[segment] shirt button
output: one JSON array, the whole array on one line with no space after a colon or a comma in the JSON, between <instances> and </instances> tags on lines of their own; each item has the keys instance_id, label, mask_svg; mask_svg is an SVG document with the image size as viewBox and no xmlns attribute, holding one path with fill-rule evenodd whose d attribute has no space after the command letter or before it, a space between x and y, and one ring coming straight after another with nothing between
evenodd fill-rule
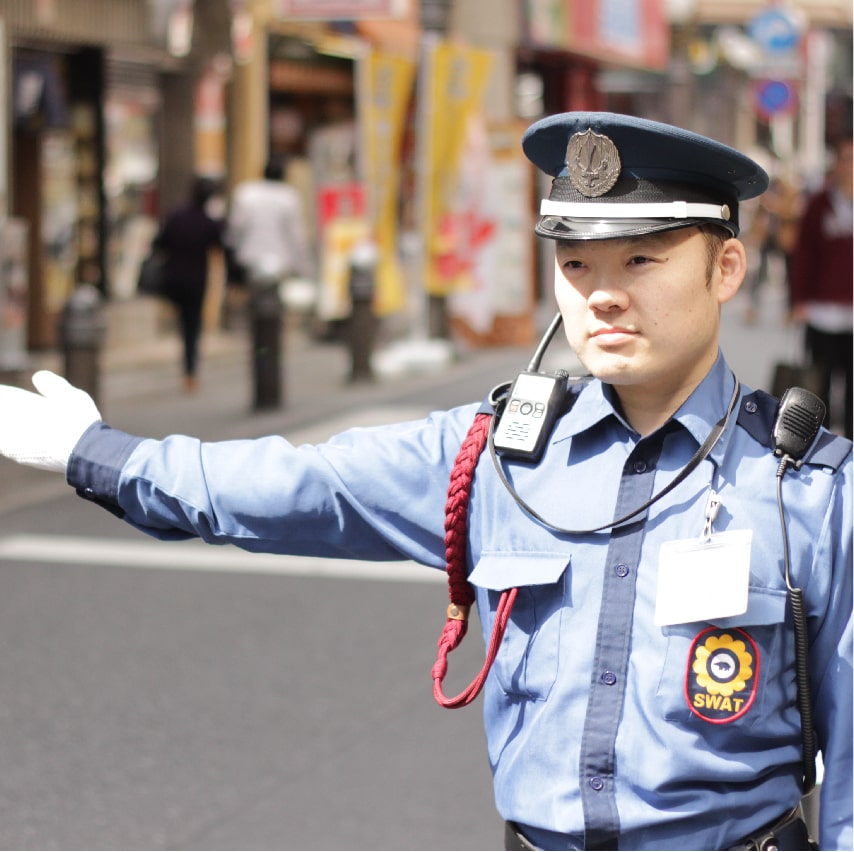
<instances>
[{"instance_id":1,"label":"shirt button","mask_svg":"<svg viewBox=\"0 0 854 852\"><path fill-rule=\"evenodd\" d=\"M615 684L617 680L615 673L607 670L601 674L601 679L603 683L610 686Z\"/></svg>"},{"instance_id":2,"label":"shirt button","mask_svg":"<svg viewBox=\"0 0 854 852\"><path fill-rule=\"evenodd\" d=\"M627 577L630 572L630 569L628 565L624 563L620 563L614 567L614 571L617 576L621 578Z\"/></svg>"},{"instance_id":3,"label":"shirt button","mask_svg":"<svg viewBox=\"0 0 854 852\"><path fill-rule=\"evenodd\" d=\"M640 460L634 463L634 469L637 474L644 473L647 469L647 462Z\"/></svg>"},{"instance_id":4,"label":"shirt button","mask_svg":"<svg viewBox=\"0 0 854 852\"><path fill-rule=\"evenodd\" d=\"M594 776L589 779L589 785L593 790L598 792L604 789L605 784L602 778L598 776Z\"/></svg>"},{"instance_id":5,"label":"shirt button","mask_svg":"<svg viewBox=\"0 0 854 852\"><path fill-rule=\"evenodd\" d=\"M758 411L758 407L756 403L752 400L745 403L745 409L748 413L753 414Z\"/></svg>"}]
</instances>

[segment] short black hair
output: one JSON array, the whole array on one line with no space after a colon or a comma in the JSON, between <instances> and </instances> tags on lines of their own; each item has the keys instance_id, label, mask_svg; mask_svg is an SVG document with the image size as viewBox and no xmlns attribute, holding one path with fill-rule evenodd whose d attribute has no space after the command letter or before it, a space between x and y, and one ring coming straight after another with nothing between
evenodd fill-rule
<instances>
[{"instance_id":1,"label":"short black hair","mask_svg":"<svg viewBox=\"0 0 854 852\"><path fill-rule=\"evenodd\" d=\"M704 238L706 245L706 274L707 280L711 281L715 265L722 249L724 245L732 236L727 229L714 223L705 223L698 226L700 232Z\"/></svg>"},{"instance_id":2,"label":"short black hair","mask_svg":"<svg viewBox=\"0 0 854 852\"><path fill-rule=\"evenodd\" d=\"M264 171L264 178L267 180L281 181L284 177L286 172L287 162L285 156L272 156L266 163Z\"/></svg>"},{"instance_id":3,"label":"short black hair","mask_svg":"<svg viewBox=\"0 0 854 852\"><path fill-rule=\"evenodd\" d=\"M211 178L203 176L194 176L191 188L191 201L193 205L200 207L204 207L212 196L216 194L219 188L217 181Z\"/></svg>"}]
</instances>

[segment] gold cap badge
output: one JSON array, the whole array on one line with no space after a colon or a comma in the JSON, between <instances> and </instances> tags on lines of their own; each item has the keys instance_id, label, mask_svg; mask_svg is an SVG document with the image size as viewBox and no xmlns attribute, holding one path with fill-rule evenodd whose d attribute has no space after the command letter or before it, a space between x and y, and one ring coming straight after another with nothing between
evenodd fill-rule
<instances>
[{"instance_id":1,"label":"gold cap badge","mask_svg":"<svg viewBox=\"0 0 854 852\"><path fill-rule=\"evenodd\" d=\"M576 133L571 138L567 147L566 162L571 185L583 195L587 197L597 197L606 194L615 184L620 174L621 164L616 146L609 138L590 129Z\"/></svg>"}]
</instances>

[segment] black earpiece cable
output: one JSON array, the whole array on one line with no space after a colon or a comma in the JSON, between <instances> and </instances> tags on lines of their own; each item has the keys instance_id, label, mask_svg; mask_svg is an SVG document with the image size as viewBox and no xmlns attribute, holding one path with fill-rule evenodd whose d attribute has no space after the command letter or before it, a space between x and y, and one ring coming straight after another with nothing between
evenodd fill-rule
<instances>
[{"instance_id":1,"label":"black earpiece cable","mask_svg":"<svg viewBox=\"0 0 854 852\"><path fill-rule=\"evenodd\" d=\"M583 530L568 529L552 523L530 506L518 493L507 477L497 453L493 440L495 420L491 424L488 440L488 444L493 464L502 483L522 510L552 531L568 535L585 535L617 527L640 515L682 483L711 452L725 431L738 402L741 388L740 384L736 379L734 390L725 415L715 425L702 445L674 479L664 488L643 504L622 517L594 528Z\"/></svg>"}]
</instances>

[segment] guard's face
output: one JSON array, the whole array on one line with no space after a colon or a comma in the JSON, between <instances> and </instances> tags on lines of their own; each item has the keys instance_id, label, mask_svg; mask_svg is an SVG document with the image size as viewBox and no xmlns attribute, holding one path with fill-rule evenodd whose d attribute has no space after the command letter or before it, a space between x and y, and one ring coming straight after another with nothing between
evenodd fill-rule
<instances>
[{"instance_id":1,"label":"guard's face","mask_svg":"<svg viewBox=\"0 0 854 852\"><path fill-rule=\"evenodd\" d=\"M674 395L686 398L712 366L717 355L721 304L734 295L744 276L744 248L738 240L728 240L710 271L706 238L694 227L630 238L556 243L556 294L569 343L587 369L598 378L616 386L621 395L641 390L651 404Z\"/></svg>"}]
</instances>

